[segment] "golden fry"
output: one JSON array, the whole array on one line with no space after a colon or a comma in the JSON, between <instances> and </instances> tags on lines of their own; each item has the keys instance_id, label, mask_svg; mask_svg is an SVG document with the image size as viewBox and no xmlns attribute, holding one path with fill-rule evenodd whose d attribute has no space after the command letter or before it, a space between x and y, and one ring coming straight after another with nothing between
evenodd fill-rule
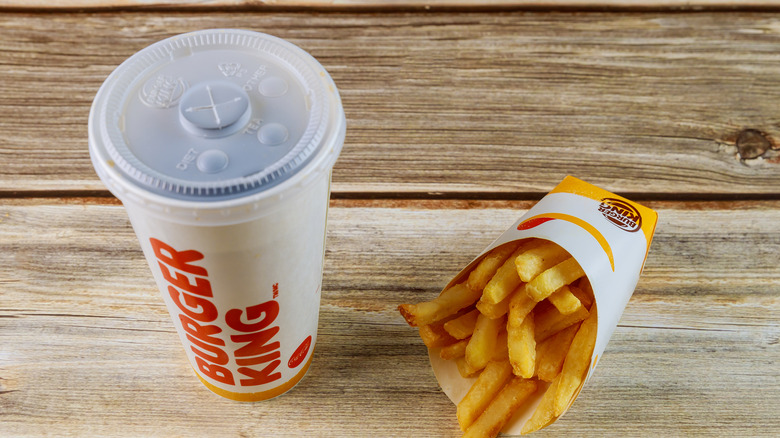
<instances>
[{"instance_id":1,"label":"golden fry","mask_svg":"<svg viewBox=\"0 0 780 438\"><path fill-rule=\"evenodd\" d=\"M452 336L457 339L464 339L470 337L473 333L477 318L480 312L476 309L444 323L444 329Z\"/></svg>"},{"instance_id":2,"label":"golden fry","mask_svg":"<svg viewBox=\"0 0 780 438\"><path fill-rule=\"evenodd\" d=\"M497 304L505 298L521 284L521 281L514 266L514 258L524 249L520 248L514 252L506 262L498 269L496 273L487 284L484 289L481 300L494 304Z\"/></svg>"},{"instance_id":3,"label":"golden fry","mask_svg":"<svg viewBox=\"0 0 780 438\"><path fill-rule=\"evenodd\" d=\"M524 435L539 430L552 422L557 417L555 414L555 396L560 381L560 377L555 378L542 397L539 404L529 420L522 426L521 433Z\"/></svg>"},{"instance_id":4,"label":"golden fry","mask_svg":"<svg viewBox=\"0 0 780 438\"><path fill-rule=\"evenodd\" d=\"M511 296L510 299L508 315L508 325L519 326L527 314L528 314L533 310L537 303L531 299L525 291L525 283L516 289Z\"/></svg>"},{"instance_id":5,"label":"golden fry","mask_svg":"<svg viewBox=\"0 0 780 438\"><path fill-rule=\"evenodd\" d=\"M508 337L506 330L502 330L499 334L496 341L496 346L493 352L492 361L498 361L509 360L508 351L508 345L507 341Z\"/></svg>"},{"instance_id":6,"label":"golden fry","mask_svg":"<svg viewBox=\"0 0 780 438\"><path fill-rule=\"evenodd\" d=\"M451 360L465 355L465 350L468 343L468 339L464 339L458 341L453 344L442 347L440 351L440 358L447 360Z\"/></svg>"},{"instance_id":7,"label":"golden fry","mask_svg":"<svg viewBox=\"0 0 780 438\"><path fill-rule=\"evenodd\" d=\"M425 345L429 348L438 348L450 345L458 342L458 340L449 335L444 329L442 324L435 323L418 327L420 337L421 337Z\"/></svg>"},{"instance_id":8,"label":"golden fry","mask_svg":"<svg viewBox=\"0 0 780 438\"><path fill-rule=\"evenodd\" d=\"M546 298L551 294L563 286L567 285L585 275L585 273L574 258L570 258L548 269L540 274L526 285L526 292L533 300L538 302Z\"/></svg>"},{"instance_id":9,"label":"golden fry","mask_svg":"<svg viewBox=\"0 0 780 438\"><path fill-rule=\"evenodd\" d=\"M490 303L482 299L479 300L476 305L477 308L481 313L489 318L494 319L504 316L508 312L509 306L511 299L511 295L509 295L500 302L496 304Z\"/></svg>"},{"instance_id":10,"label":"golden fry","mask_svg":"<svg viewBox=\"0 0 780 438\"><path fill-rule=\"evenodd\" d=\"M463 378L469 378L474 376L481 370L475 369L468 364L465 359L465 355L454 359L457 367L460 374Z\"/></svg>"},{"instance_id":11,"label":"golden fry","mask_svg":"<svg viewBox=\"0 0 780 438\"><path fill-rule=\"evenodd\" d=\"M466 431L463 438L476 438L493 437L497 436L505 425L520 407L537 389L537 384L535 380L529 380L520 378L515 376L508 382L477 419Z\"/></svg>"},{"instance_id":12,"label":"golden fry","mask_svg":"<svg viewBox=\"0 0 780 438\"><path fill-rule=\"evenodd\" d=\"M495 348L498 335L505 324L505 318L492 319L480 314L477 320L476 326L467 346L465 356L467 363L473 368L478 370L483 369L492 357Z\"/></svg>"},{"instance_id":13,"label":"golden fry","mask_svg":"<svg viewBox=\"0 0 780 438\"><path fill-rule=\"evenodd\" d=\"M496 305L509 295L522 283L519 277L513 260L519 255L528 250L541 245L544 241L537 239L529 239L524 241L512 254L496 272L495 274L485 286L483 291L482 300Z\"/></svg>"},{"instance_id":14,"label":"golden fry","mask_svg":"<svg viewBox=\"0 0 780 438\"><path fill-rule=\"evenodd\" d=\"M519 255L515 259L515 266L520 279L524 282L528 282L546 270L554 266L570 257L567 251L555 243L550 241L546 241L539 246L529 250Z\"/></svg>"},{"instance_id":15,"label":"golden fry","mask_svg":"<svg viewBox=\"0 0 780 438\"><path fill-rule=\"evenodd\" d=\"M565 285L550 295L547 299L551 303L563 314L569 314L573 313L582 307L582 303L572 292L568 286Z\"/></svg>"},{"instance_id":16,"label":"golden fry","mask_svg":"<svg viewBox=\"0 0 780 438\"><path fill-rule=\"evenodd\" d=\"M536 359L536 342L534 336L534 313L529 313L524 319L520 326L507 325L507 333L508 353L513 369L515 375L525 378L530 378L534 375Z\"/></svg>"},{"instance_id":17,"label":"golden fry","mask_svg":"<svg viewBox=\"0 0 780 438\"><path fill-rule=\"evenodd\" d=\"M586 373L591 362L591 357L595 344L597 328L597 320L595 308L581 325L574 338L565 359L562 370L560 374L560 381L555 398L555 415L558 416L562 414L573 398L575 393L584 379Z\"/></svg>"},{"instance_id":18,"label":"golden fry","mask_svg":"<svg viewBox=\"0 0 780 438\"><path fill-rule=\"evenodd\" d=\"M536 332L535 333L537 342L543 341L548 337L572 325L582 321L587 317L589 313L584 306L572 313L567 315L562 314L552 305L543 306L540 305L547 302L541 302L535 311Z\"/></svg>"},{"instance_id":19,"label":"golden fry","mask_svg":"<svg viewBox=\"0 0 780 438\"><path fill-rule=\"evenodd\" d=\"M579 322L562 330L546 339L537 345L536 368L536 374L539 379L544 381L551 382L561 371L563 363L572 341L579 328Z\"/></svg>"},{"instance_id":20,"label":"golden fry","mask_svg":"<svg viewBox=\"0 0 780 438\"><path fill-rule=\"evenodd\" d=\"M481 292L489 281L495 274L496 272L519 246L521 242L511 242L494 249L484 257L474 269L470 273L466 283L471 290Z\"/></svg>"},{"instance_id":21,"label":"golden fry","mask_svg":"<svg viewBox=\"0 0 780 438\"><path fill-rule=\"evenodd\" d=\"M590 283L587 277L583 277L577 282L578 286L570 285L570 289L575 296L576 296L586 308L590 309L593 303L594 299L594 293Z\"/></svg>"},{"instance_id":22,"label":"golden fry","mask_svg":"<svg viewBox=\"0 0 780 438\"><path fill-rule=\"evenodd\" d=\"M491 361L486 366L477 379L473 384L466 395L457 405L457 417L461 430L465 431L479 416L498 393L512 374L512 367L508 361Z\"/></svg>"},{"instance_id":23,"label":"golden fry","mask_svg":"<svg viewBox=\"0 0 780 438\"><path fill-rule=\"evenodd\" d=\"M463 283L450 287L433 300L416 304L403 304L397 307L410 326L420 326L430 324L441 320L456 313L460 310L473 304L479 299L481 295L479 291L473 291Z\"/></svg>"}]
</instances>

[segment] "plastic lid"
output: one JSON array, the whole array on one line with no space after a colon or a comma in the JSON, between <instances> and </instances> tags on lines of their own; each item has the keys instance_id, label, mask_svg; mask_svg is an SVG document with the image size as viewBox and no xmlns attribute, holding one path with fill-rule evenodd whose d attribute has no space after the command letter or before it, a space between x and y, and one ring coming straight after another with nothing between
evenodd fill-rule
<instances>
[{"instance_id":1,"label":"plastic lid","mask_svg":"<svg viewBox=\"0 0 780 438\"><path fill-rule=\"evenodd\" d=\"M343 130L343 114L335 87L325 71L314 58L289 42L267 35L251 31L218 29L195 32L166 39L136 53L115 70L98 92L90 116L90 147L96 167L109 167L135 186L168 199L203 202L228 200L263 191L280 184L300 171L324 147L332 147L334 134Z\"/></svg>"}]
</instances>

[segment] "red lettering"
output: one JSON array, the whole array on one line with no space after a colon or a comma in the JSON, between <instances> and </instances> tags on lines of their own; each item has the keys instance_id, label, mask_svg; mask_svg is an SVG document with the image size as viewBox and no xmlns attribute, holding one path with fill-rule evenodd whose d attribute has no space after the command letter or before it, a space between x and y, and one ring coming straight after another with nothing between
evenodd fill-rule
<instances>
[{"instance_id":1,"label":"red lettering","mask_svg":"<svg viewBox=\"0 0 780 438\"><path fill-rule=\"evenodd\" d=\"M198 322L183 314L178 314L183 328L186 332L203 341L211 344L225 346L225 341L212 335L220 333L222 329L214 325L200 325Z\"/></svg>"},{"instance_id":2,"label":"red lettering","mask_svg":"<svg viewBox=\"0 0 780 438\"><path fill-rule=\"evenodd\" d=\"M272 323L278 315L279 311L279 304L275 301L268 301L261 304L249 307L246 310L247 319L251 321L259 318L263 316L261 320L255 323L245 323L240 320L243 312L239 309L232 309L227 312L225 319L227 324L233 329L238 331L247 333L252 332L256 332L264 329Z\"/></svg>"},{"instance_id":3,"label":"red lettering","mask_svg":"<svg viewBox=\"0 0 780 438\"><path fill-rule=\"evenodd\" d=\"M172 286L168 286L169 293L174 302L179 308L183 312L188 316L196 320L203 322L209 322L214 320L218 317L218 312L214 304L210 301L206 299L183 293ZM184 303L180 300L182 296Z\"/></svg>"},{"instance_id":4,"label":"red lettering","mask_svg":"<svg viewBox=\"0 0 780 438\"><path fill-rule=\"evenodd\" d=\"M207 270L200 266L190 264L190 263L204 258L203 254L195 250L177 251L169 245L155 238L150 238L150 242L156 256L159 260L172 267L181 271L202 276L207 276Z\"/></svg>"},{"instance_id":5,"label":"red lettering","mask_svg":"<svg viewBox=\"0 0 780 438\"><path fill-rule=\"evenodd\" d=\"M179 271L174 271L172 276L170 269L163 262L159 261L158 262L160 269L165 279L170 283L185 291L206 297L211 297L213 296L210 284L206 278L200 277L195 277L195 284L190 283L189 278L185 275L180 275Z\"/></svg>"},{"instance_id":6,"label":"red lettering","mask_svg":"<svg viewBox=\"0 0 780 438\"><path fill-rule=\"evenodd\" d=\"M218 365L209 364L199 357L196 356L195 359L200 372L214 380L229 385L235 385L234 377L229 369Z\"/></svg>"},{"instance_id":7,"label":"red lettering","mask_svg":"<svg viewBox=\"0 0 780 438\"><path fill-rule=\"evenodd\" d=\"M238 372L251 379L241 379L240 382L241 386L253 386L265 384L272 382L281 378L281 373L278 372L271 374L281 363L281 361L277 360L266 366L266 367L259 371L246 367L242 367L238 368Z\"/></svg>"},{"instance_id":8,"label":"red lettering","mask_svg":"<svg viewBox=\"0 0 780 438\"><path fill-rule=\"evenodd\" d=\"M307 354L311 345L312 336L310 335L301 343L290 358L288 362L288 368L294 368L300 365Z\"/></svg>"},{"instance_id":9,"label":"red lettering","mask_svg":"<svg viewBox=\"0 0 780 438\"><path fill-rule=\"evenodd\" d=\"M234 354L237 357L247 357L261 355L277 349L281 346L279 342L275 342L267 344L275 334L279 332L279 327L278 326L258 332L231 336L231 340L235 342L248 342L248 344L236 350Z\"/></svg>"},{"instance_id":10,"label":"red lettering","mask_svg":"<svg viewBox=\"0 0 780 438\"><path fill-rule=\"evenodd\" d=\"M249 378L240 380L240 386L255 386L270 383L281 378L281 373L275 371L281 363L280 358L280 341L270 342L280 330L279 326L269 327L277 318L279 311L279 303L272 300L245 309L246 313L246 321L241 320L245 311L238 309L231 309L225 315L225 322L232 329L242 333L241 334L231 335L230 339L236 343L247 343L242 347L236 349L233 354L239 373ZM268 364L260 371L247 366L259 364Z\"/></svg>"},{"instance_id":11,"label":"red lettering","mask_svg":"<svg viewBox=\"0 0 780 438\"><path fill-rule=\"evenodd\" d=\"M194 344L212 353L213 356L190 345L191 350L199 356L212 362L223 366L229 362L229 355L217 346L211 345L201 341L194 337L188 334L187 339Z\"/></svg>"},{"instance_id":12,"label":"red lettering","mask_svg":"<svg viewBox=\"0 0 780 438\"><path fill-rule=\"evenodd\" d=\"M236 359L236 364L240 366L247 366L270 362L281 357L281 355L279 351L274 352L274 353L262 356L257 357L249 358Z\"/></svg>"}]
</instances>

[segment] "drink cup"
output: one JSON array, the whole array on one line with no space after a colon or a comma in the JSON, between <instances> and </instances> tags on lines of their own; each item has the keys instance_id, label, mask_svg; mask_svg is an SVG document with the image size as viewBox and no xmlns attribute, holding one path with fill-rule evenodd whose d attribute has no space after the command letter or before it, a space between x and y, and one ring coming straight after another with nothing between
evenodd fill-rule
<instances>
[{"instance_id":1,"label":"drink cup","mask_svg":"<svg viewBox=\"0 0 780 438\"><path fill-rule=\"evenodd\" d=\"M130 57L109 76L96 95L89 117L89 152L97 173L109 190L122 201L191 364L202 383L218 395L238 401L258 401L275 397L291 389L307 372L316 343L331 170L343 145L346 123L338 91L328 73L313 57L289 42L257 32L215 28L172 37L149 46Z\"/></svg>"}]
</instances>

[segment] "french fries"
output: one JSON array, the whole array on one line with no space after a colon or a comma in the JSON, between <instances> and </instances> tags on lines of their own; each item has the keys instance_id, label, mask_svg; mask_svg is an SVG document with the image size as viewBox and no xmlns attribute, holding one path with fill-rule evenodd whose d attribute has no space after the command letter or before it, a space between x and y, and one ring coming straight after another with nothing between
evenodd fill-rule
<instances>
[{"instance_id":1,"label":"french fries","mask_svg":"<svg viewBox=\"0 0 780 438\"><path fill-rule=\"evenodd\" d=\"M479 416L484 410L490 402L498 393L512 374L512 367L508 361L491 361L486 366L470 389L466 395L457 405L457 417L461 430L465 431Z\"/></svg>"},{"instance_id":2,"label":"french fries","mask_svg":"<svg viewBox=\"0 0 780 438\"><path fill-rule=\"evenodd\" d=\"M476 309L461 316L446 322L443 326L446 332L457 339L464 339L470 337L473 333L476 322L480 312Z\"/></svg>"},{"instance_id":3,"label":"french fries","mask_svg":"<svg viewBox=\"0 0 780 438\"><path fill-rule=\"evenodd\" d=\"M558 310L562 314L570 314L575 312L582 307L581 301L573 294L568 286L565 285L550 295L548 299Z\"/></svg>"},{"instance_id":4,"label":"french fries","mask_svg":"<svg viewBox=\"0 0 780 438\"><path fill-rule=\"evenodd\" d=\"M495 319L504 316L508 312L511 299L511 295L509 295L498 303L493 304L481 299L477 302L476 307L480 313L488 317L488 318Z\"/></svg>"},{"instance_id":5,"label":"french fries","mask_svg":"<svg viewBox=\"0 0 780 438\"><path fill-rule=\"evenodd\" d=\"M560 380L560 376L557 376L553 381L544 394L539 404L529 420L524 424L521 430L521 434L527 434L540 429L551 423L555 418L555 402Z\"/></svg>"},{"instance_id":6,"label":"french fries","mask_svg":"<svg viewBox=\"0 0 780 438\"><path fill-rule=\"evenodd\" d=\"M402 304L398 309L409 324L418 327L425 344L446 360L453 360L463 378L478 376L468 393L458 405L457 418L465 437L494 437L532 394L544 386L538 382L550 382L535 412L523 426L522 433L530 433L551 423L567 409L585 379L595 342L597 319L592 289L581 267L564 249L554 243L538 239L528 239L507 243L492 250L475 265L465 281L449 288L433 300L417 304Z\"/></svg>"},{"instance_id":7,"label":"french fries","mask_svg":"<svg viewBox=\"0 0 780 438\"><path fill-rule=\"evenodd\" d=\"M510 298L510 302L508 314L508 324L514 326L519 326L527 315L533 310L537 303L525 293L525 285L523 284L516 290Z\"/></svg>"},{"instance_id":8,"label":"french fries","mask_svg":"<svg viewBox=\"0 0 780 438\"><path fill-rule=\"evenodd\" d=\"M430 324L441 320L475 303L481 297L481 292L472 290L461 282L444 291L436 298L430 301L416 304L403 304L399 306L399 310L408 323L412 326L420 326Z\"/></svg>"},{"instance_id":9,"label":"french fries","mask_svg":"<svg viewBox=\"0 0 780 438\"><path fill-rule=\"evenodd\" d=\"M457 342L457 340L448 334L444 329L442 324L430 324L419 327L418 329L420 336L427 348L438 348L453 344Z\"/></svg>"},{"instance_id":10,"label":"french fries","mask_svg":"<svg viewBox=\"0 0 780 438\"><path fill-rule=\"evenodd\" d=\"M577 332L567 353L561 374L559 374L560 380L555 399L555 417L560 416L565 410L577 390L584 379L585 372L590 364L590 359L595 343L597 326L596 315L593 311L582 324Z\"/></svg>"},{"instance_id":11,"label":"french fries","mask_svg":"<svg viewBox=\"0 0 780 438\"><path fill-rule=\"evenodd\" d=\"M508 384L506 384L478 418L466 431L463 437L467 438L495 437L527 398L531 396L537 389L537 384L535 381L517 377L513 377Z\"/></svg>"},{"instance_id":12,"label":"french fries","mask_svg":"<svg viewBox=\"0 0 780 438\"><path fill-rule=\"evenodd\" d=\"M524 282L528 282L546 270L569 258L568 252L553 242L547 241L537 247L529 250L515 258L514 262L520 279Z\"/></svg>"},{"instance_id":13,"label":"french fries","mask_svg":"<svg viewBox=\"0 0 780 438\"><path fill-rule=\"evenodd\" d=\"M492 319L480 314L478 317L476 325L473 333L466 348L465 354L466 362L475 369L480 370L484 368L492 357L495 349L497 338L503 326L505 326L505 319L501 318L496 319Z\"/></svg>"},{"instance_id":14,"label":"french fries","mask_svg":"<svg viewBox=\"0 0 780 438\"><path fill-rule=\"evenodd\" d=\"M585 275L584 272L575 259L570 257L562 262L546 270L526 284L526 291L536 302L541 301L560 288L567 285Z\"/></svg>"},{"instance_id":15,"label":"french fries","mask_svg":"<svg viewBox=\"0 0 780 438\"><path fill-rule=\"evenodd\" d=\"M440 351L440 357L446 360L450 360L465 356L466 347L468 343L468 339L464 339L456 342L452 344L442 347Z\"/></svg>"},{"instance_id":16,"label":"french fries","mask_svg":"<svg viewBox=\"0 0 780 438\"><path fill-rule=\"evenodd\" d=\"M522 282L518 274L514 261L516 257L528 250L534 248L544 242L536 239L530 239L522 242L520 245L496 272L495 274L484 287L481 299L492 304L497 304L506 298Z\"/></svg>"},{"instance_id":17,"label":"french fries","mask_svg":"<svg viewBox=\"0 0 780 438\"><path fill-rule=\"evenodd\" d=\"M522 248L518 248L510 257L496 272L496 273L486 285L482 293L481 301L482 300L492 304L497 304L509 295L521 282L514 264L514 258L522 253Z\"/></svg>"},{"instance_id":18,"label":"french fries","mask_svg":"<svg viewBox=\"0 0 780 438\"><path fill-rule=\"evenodd\" d=\"M458 357L454 360L460 375L464 378L469 378L475 376L480 370L474 368L467 363L464 356L460 356L462 357Z\"/></svg>"},{"instance_id":19,"label":"french fries","mask_svg":"<svg viewBox=\"0 0 780 438\"><path fill-rule=\"evenodd\" d=\"M536 357L536 342L534 336L534 315L531 313L525 317L522 323L518 326L508 325L507 330L508 338L507 338L509 358L512 365L514 374L524 378L530 379L534 376Z\"/></svg>"},{"instance_id":20,"label":"french fries","mask_svg":"<svg viewBox=\"0 0 780 438\"><path fill-rule=\"evenodd\" d=\"M479 263L471 272L466 283L469 288L475 291L481 292L485 286L495 274L499 267L503 265L510 256L519 246L519 242L512 244L503 245L493 250L479 262Z\"/></svg>"},{"instance_id":21,"label":"french fries","mask_svg":"<svg viewBox=\"0 0 780 438\"><path fill-rule=\"evenodd\" d=\"M493 352L492 361L500 361L509 360L508 349L508 335L506 330L504 330L497 336L497 344L495 349Z\"/></svg>"},{"instance_id":22,"label":"french fries","mask_svg":"<svg viewBox=\"0 0 780 438\"><path fill-rule=\"evenodd\" d=\"M582 321L589 315L589 311L583 306L573 313L567 314L560 313L553 305L546 306L538 312L536 312L536 328L535 335L537 341L543 341L548 337L572 325Z\"/></svg>"},{"instance_id":23,"label":"french fries","mask_svg":"<svg viewBox=\"0 0 780 438\"><path fill-rule=\"evenodd\" d=\"M563 363L572 341L580 326L579 323L568 327L549 337L537 345L536 375L541 380L551 382L561 371ZM447 348L452 347L444 347L442 353Z\"/></svg>"}]
</instances>

